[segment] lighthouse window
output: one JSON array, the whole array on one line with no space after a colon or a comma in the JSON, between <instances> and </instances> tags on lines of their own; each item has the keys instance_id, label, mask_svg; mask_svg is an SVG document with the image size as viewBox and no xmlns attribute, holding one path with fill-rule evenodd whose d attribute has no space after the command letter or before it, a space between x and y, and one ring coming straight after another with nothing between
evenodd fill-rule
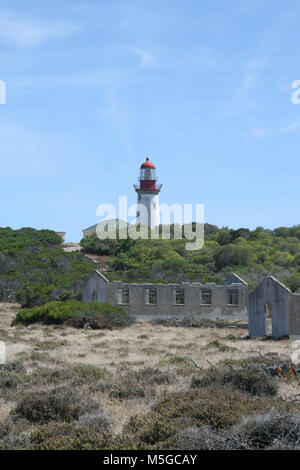
<instances>
[{"instance_id":1,"label":"lighthouse window","mask_svg":"<svg viewBox=\"0 0 300 470\"><path fill-rule=\"evenodd\" d=\"M184 305L184 289L177 288L173 290L173 305Z\"/></svg>"},{"instance_id":2,"label":"lighthouse window","mask_svg":"<svg viewBox=\"0 0 300 470\"><path fill-rule=\"evenodd\" d=\"M153 288L149 289L146 289L145 303L148 304L152 305L156 305L157 303L157 289Z\"/></svg>"},{"instance_id":3,"label":"lighthouse window","mask_svg":"<svg viewBox=\"0 0 300 470\"><path fill-rule=\"evenodd\" d=\"M238 290L234 289L228 289L227 296L227 301L228 305L238 305Z\"/></svg>"},{"instance_id":4,"label":"lighthouse window","mask_svg":"<svg viewBox=\"0 0 300 470\"><path fill-rule=\"evenodd\" d=\"M129 304L129 289L127 288L122 288L118 289L118 304Z\"/></svg>"},{"instance_id":5,"label":"lighthouse window","mask_svg":"<svg viewBox=\"0 0 300 470\"><path fill-rule=\"evenodd\" d=\"M200 293L200 304L203 305L211 305L212 303L212 291L210 290L201 290Z\"/></svg>"},{"instance_id":6,"label":"lighthouse window","mask_svg":"<svg viewBox=\"0 0 300 470\"><path fill-rule=\"evenodd\" d=\"M140 172L140 180L156 180L156 173L155 169L145 168L147 169L141 169Z\"/></svg>"}]
</instances>

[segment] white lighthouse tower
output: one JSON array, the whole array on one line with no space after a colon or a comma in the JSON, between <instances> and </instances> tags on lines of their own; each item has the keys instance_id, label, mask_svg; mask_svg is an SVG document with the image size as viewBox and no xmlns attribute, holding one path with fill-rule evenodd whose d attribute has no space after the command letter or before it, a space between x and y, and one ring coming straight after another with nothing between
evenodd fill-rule
<instances>
[{"instance_id":1,"label":"white lighthouse tower","mask_svg":"<svg viewBox=\"0 0 300 470\"><path fill-rule=\"evenodd\" d=\"M156 168L149 158L147 157L145 162L141 165L140 169L139 186L134 185L135 190L137 193L137 221L136 223L154 230L160 223L159 200L159 195L162 185L157 185Z\"/></svg>"}]
</instances>

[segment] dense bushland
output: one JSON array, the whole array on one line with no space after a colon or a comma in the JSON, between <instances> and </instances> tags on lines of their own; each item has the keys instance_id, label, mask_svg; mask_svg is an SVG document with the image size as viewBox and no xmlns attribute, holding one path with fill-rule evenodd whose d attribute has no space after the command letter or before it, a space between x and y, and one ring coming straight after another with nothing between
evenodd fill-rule
<instances>
[{"instance_id":1,"label":"dense bushland","mask_svg":"<svg viewBox=\"0 0 300 470\"><path fill-rule=\"evenodd\" d=\"M219 228L213 225L205 224L205 245L200 251L185 251L186 240L174 239L172 232L170 240L100 240L94 235L80 241L84 251L112 256L111 264L111 272L107 275L112 279L125 279L129 281L174 282L200 280L204 282L221 282L225 276L233 270L247 280L251 288L265 275L273 274L294 291L300 288L300 225L289 228L283 227L271 230L258 227L254 230L243 228L236 230L226 228Z\"/></svg>"},{"instance_id":2,"label":"dense bushland","mask_svg":"<svg viewBox=\"0 0 300 470\"><path fill-rule=\"evenodd\" d=\"M88 327L92 329L101 329L117 327L121 327L129 324L129 320L128 316L122 307L118 306L113 306L107 303L103 303L93 302L85 303L75 300L66 300L65 302L57 301L49 302L41 306L20 309L13 324L21 323L27 325L34 323L51 324L68 324L75 327L80 328Z\"/></svg>"},{"instance_id":3,"label":"dense bushland","mask_svg":"<svg viewBox=\"0 0 300 470\"><path fill-rule=\"evenodd\" d=\"M0 228L0 300L11 301L17 300L25 307L40 305L51 300L64 300L70 298L80 298L84 280L88 277L94 268L93 262L79 253L66 253L59 245L63 240L51 230L37 230L30 228L25 228L18 230L13 230L9 228Z\"/></svg>"}]
</instances>

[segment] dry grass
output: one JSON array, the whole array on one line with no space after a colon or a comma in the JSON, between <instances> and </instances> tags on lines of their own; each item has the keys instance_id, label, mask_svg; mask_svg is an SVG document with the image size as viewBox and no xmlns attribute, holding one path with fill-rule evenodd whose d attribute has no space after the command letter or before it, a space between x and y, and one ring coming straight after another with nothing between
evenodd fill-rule
<instances>
[{"instance_id":1,"label":"dry grass","mask_svg":"<svg viewBox=\"0 0 300 470\"><path fill-rule=\"evenodd\" d=\"M274 341L263 341L259 339L246 339L247 329L231 328L214 329L210 328L189 328L154 326L146 322L137 322L133 326L119 330L110 330L100 331L82 330L61 326L45 326L35 324L27 327L19 326L10 326L19 306L15 304L0 304L0 339L7 343L7 361L17 361L25 353L46 353L54 362L63 360L67 364L84 363L101 367L108 367L115 372L120 366L125 365L135 367L156 367L163 361L168 365L168 359L176 356L192 358L200 368L207 368L211 364L215 364L224 359L242 359L259 353L263 355L272 353L281 357L289 358L291 351L290 340ZM228 346L228 351L221 351L217 344L214 348L214 342ZM170 364L165 367L170 368Z\"/></svg>"},{"instance_id":2,"label":"dry grass","mask_svg":"<svg viewBox=\"0 0 300 470\"><path fill-rule=\"evenodd\" d=\"M153 404L167 393L174 394L189 391L192 376L198 371L192 361L201 369L207 369L225 359L232 361L244 359L254 356L273 354L275 359L289 360L291 353L291 346L289 340L275 341L263 341L259 339L247 339L247 328L192 328L157 326L144 322L138 322L127 328L117 330L80 330L62 326L54 326L32 325L27 327L10 325L19 307L15 304L0 304L0 339L7 343L7 362L20 361L24 366L27 374L23 389L19 387L17 391L0 397L0 421L6 418L19 401L24 392L29 393L48 390L55 385L76 387L81 392L87 393L92 401L98 402L111 417L114 424L113 433L121 433L131 417L138 414L143 415L151 411ZM133 375L148 368L156 369L169 375L171 379L153 384L148 377L141 381L145 391L144 395L140 393L139 384L140 379ZM299 392L298 381L283 381L279 382L279 395L284 399ZM74 368L78 363L88 367L86 372ZM97 373L90 366L103 370L103 377Z\"/></svg>"}]
</instances>

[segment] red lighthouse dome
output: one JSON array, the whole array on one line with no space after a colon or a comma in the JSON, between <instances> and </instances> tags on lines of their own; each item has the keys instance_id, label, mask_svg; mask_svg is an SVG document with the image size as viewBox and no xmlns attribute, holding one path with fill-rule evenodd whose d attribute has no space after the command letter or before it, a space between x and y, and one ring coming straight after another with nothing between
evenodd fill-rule
<instances>
[{"instance_id":1,"label":"red lighthouse dome","mask_svg":"<svg viewBox=\"0 0 300 470\"><path fill-rule=\"evenodd\" d=\"M142 191L149 191L157 193L161 190L161 185L157 185L156 168L154 164L150 161L149 157L147 157L145 162L140 166L140 175L139 180L140 184L139 187L135 185L134 184L135 189L137 192Z\"/></svg>"},{"instance_id":2,"label":"red lighthouse dome","mask_svg":"<svg viewBox=\"0 0 300 470\"><path fill-rule=\"evenodd\" d=\"M146 157L146 161L142 164L140 168L142 169L147 168L155 169L156 168L154 164L151 162L150 161L149 157Z\"/></svg>"}]
</instances>

